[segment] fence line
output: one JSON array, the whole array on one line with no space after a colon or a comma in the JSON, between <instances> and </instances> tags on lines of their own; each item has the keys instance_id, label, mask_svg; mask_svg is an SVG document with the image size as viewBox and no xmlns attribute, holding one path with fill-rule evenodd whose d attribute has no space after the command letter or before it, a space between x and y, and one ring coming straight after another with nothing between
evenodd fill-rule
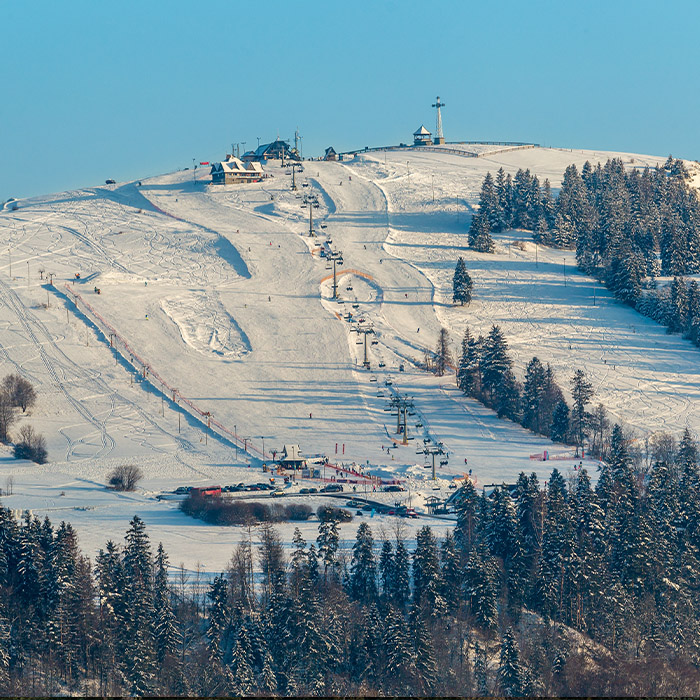
<instances>
[{"instance_id":1,"label":"fence line","mask_svg":"<svg viewBox=\"0 0 700 700\"><path fill-rule=\"evenodd\" d=\"M253 456L253 451L263 459L269 458L269 454L258 448L252 441L238 436L236 430L230 430L221 423L213 418L209 412L203 410L190 399L186 397L177 389L169 384L158 372L154 370L151 364L139 355L126 339L105 319L76 291L66 284L65 288L78 309L78 303L82 304L83 310L86 314L100 330L106 338L110 340L110 345L120 356L137 370L144 380L148 381L155 389L159 390L155 380L160 384L160 392L166 396L165 388L169 394L167 398L178 406L182 404L191 410L187 412L203 423L210 430L212 426L226 439L231 441L245 452ZM119 343L123 348L125 352L120 352Z\"/></svg>"}]
</instances>

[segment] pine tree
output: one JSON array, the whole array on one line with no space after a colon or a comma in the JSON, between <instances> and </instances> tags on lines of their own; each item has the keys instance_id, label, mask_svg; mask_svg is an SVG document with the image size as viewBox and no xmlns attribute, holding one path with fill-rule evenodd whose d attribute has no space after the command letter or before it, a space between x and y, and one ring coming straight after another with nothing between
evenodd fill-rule
<instances>
[{"instance_id":1,"label":"pine tree","mask_svg":"<svg viewBox=\"0 0 700 700\"><path fill-rule=\"evenodd\" d=\"M584 371L578 368L575 372L571 382L571 387L573 404L571 428L576 437L577 450L576 457L579 453L579 449L583 451L584 440L587 436L587 430L590 422L586 407L590 401L593 395L593 390L591 382L587 379Z\"/></svg>"},{"instance_id":2,"label":"pine tree","mask_svg":"<svg viewBox=\"0 0 700 700\"><path fill-rule=\"evenodd\" d=\"M478 626L485 630L493 629L497 622L497 609L498 591L497 568L486 550L483 542L470 554L466 569L465 582L465 591L471 612Z\"/></svg>"},{"instance_id":3,"label":"pine tree","mask_svg":"<svg viewBox=\"0 0 700 700\"><path fill-rule=\"evenodd\" d=\"M490 695L488 688L487 661L486 648L481 646L476 642L474 650L474 655L475 659L474 664L474 675L477 687L477 694L482 697Z\"/></svg>"},{"instance_id":4,"label":"pine tree","mask_svg":"<svg viewBox=\"0 0 700 700\"><path fill-rule=\"evenodd\" d=\"M424 526L418 531L416 539L416 549L413 556L413 599L416 606L426 605L429 609L433 610L438 606L444 605L442 601L438 600L442 586L440 571L437 542L430 527Z\"/></svg>"},{"instance_id":5,"label":"pine tree","mask_svg":"<svg viewBox=\"0 0 700 700\"><path fill-rule=\"evenodd\" d=\"M439 376L443 376L448 368L452 363L452 357L450 347L450 342L449 333L445 328L441 328L435 352L434 369L435 373Z\"/></svg>"},{"instance_id":6,"label":"pine tree","mask_svg":"<svg viewBox=\"0 0 700 700\"><path fill-rule=\"evenodd\" d=\"M337 519L331 517L325 519L320 522L318 528L319 533L317 540L319 555L323 562L324 566L324 579L327 580L329 569L333 578L337 575L338 562L336 556L339 544L339 540L338 523Z\"/></svg>"},{"instance_id":7,"label":"pine tree","mask_svg":"<svg viewBox=\"0 0 700 700\"><path fill-rule=\"evenodd\" d=\"M466 328L462 344L460 362L457 371L457 384L461 391L467 395L473 397L478 397L481 392L481 381L480 362L481 346L480 342L472 338L468 328Z\"/></svg>"},{"instance_id":8,"label":"pine tree","mask_svg":"<svg viewBox=\"0 0 700 700\"><path fill-rule=\"evenodd\" d=\"M353 547L353 553L351 567L350 594L353 599L364 603L368 603L376 598L377 594L376 582L377 570L377 565L374 553L374 542L371 530L367 523L360 523L356 537L356 541Z\"/></svg>"},{"instance_id":9,"label":"pine tree","mask_svg":"<svg viewBox=\"0 0 700 700\"><path fill-rule=\"evenodd\" d=\"M460 256L457 262L453 278L453 303L458 303L462 306L471 302L472 296L473 282L468 272L463 258Z\"/></svg>"},{"instance_id":10,"label":"pine tree","mask_svg":"<svg viewBox=\"0 0 700 700\"><path fill-rule=\"evenodd\" d=\"M462 556L462 561L465 562L475 543L477 535L477 517L478 495L471 479L466 479L454 496L454 508L457 519L457 524L455 530L455 543Z\"/></svg>"},{"instance_id":11,"label":"pine tree","mask_svg":"<svg viewBox=\"0 0 700 700\"><path fill-rule=\"evenodd\" d=\"M158 544L155 565L154 592L154 629L157 659L160 666L167 655L175 657L181 640L181 636L172 604L172 594L168 582L168 559L161 542Z\"/></svg>"},{"instance_id":12,"label":"pine tree","mask_svg":"<svg viewBox=\"0 0 700 700\"><path fill-rule=\"evenodd\" d=\"M152 579L153 565L148 535L145 530L145 524L138 516L134 516L126 533L123 559L124 579L126 584L124 598L126 614L126 622L123 632L122 648L123 654L123 670L132 694L142 695L151 693L154 686L155 664L155 653L153 627L153 588Z\"/></svg>"},{"instance_id":13,"label":"pine tree","mask_svg":"<svg viewBox=\"0 0 700 700\"><path fill-rule=\"evenodd\" d=\"M249 696L255 685L255 679L250 648L250 644L245 627L240 630L233 647L230 666L235 694L243 696Z\"/></svg>"},{"instance_id":14,"label":"pine tree","mask_svg":"<svg viewBox=\"0 0 700 700\"><path fill-rule=\"evenodd\" d=\"M379 561L379 575L381 583L381 587L382 595L387 599L391 599L392 589L392 584L394 576L394 560L393 547L389 539L384 539L382 546Z\"/></svg>"},{"instance_id":15,"label":"pine tree","mask_svg":"<svg viewBox=\"0 0 700 700\"><path fill-rule=\"evenodd\" d=\"M415 665L417 678L420 692L425 695L431 695L437 683L437 662L434 651L434 643L426 627L418 608L414 607L411 612L411 620L412 636L414 643Z\"/></svg>"},{"instance_id":16,"label":"pine tree","mask_svg":"<svg viewBox=\"0 0 700 700\"><path fill-rule=\"evenodd\" d=\"M448 531L441 545L440 557L441 561L442 598L446 601L448 609L455 610L459 605L461 598L461 588L463 576L462 568L460 564L460 559L453 533Z\"/></svg>"},{"instance_id":17,"label":"pine tree","mask_svg":"<svg viewBox=\"0 0 700 700\"><path fill-rule=\"evenodd\" d=\"M522 401L522 421L523 427L543 435L543 407L542 405L545 394L546 384L546 376L544 367L537 357L533 357L526 369L525 381L523 390Z\"/></svg>"},{"instance_id":18,"label":"pine tree","mask_svg":"<svg viewBox=\"0 0 700 700\"><path fill-rule=\"evenodd\" d=\"M493 325L484 345L481 362L482 374L482 386L492 406L498 405L502 397L507 392L509 381L509 373L512 367L512 360L509 355L507 343L500 327Z\"/></svg>"},{"instance_id":19,"label":"pine tree","mask_svg":"<svg viewBox=\"0 0 700 700\"><path fill-rule=\"evenodd\" d=\"M400 610L404 609L410 597L410 560L408 551L403 540L397 537L394 558L393 575L391 589L391 599L395 606Z\"/></svg>"},{"instance_id":20,"label":"pine tree","mask_svg":"<svg viewBox=\"0 0 700 700\"><path fill-rule=\"evenodd\" d=\"M389 609L386 619L384 638L384 646L387 654L386 673L393 689L400 694L404 694L412 688L416 673L416 662L414 649L408 637L405 623L395 610Z\"/></svg>"},{"instance_id":21,"label":"pine tree","mask_svg":"<svg viewBox=\"0 0 700 700\"><path fill-rule=\"evenodd\" d=\"M569 434L569 407L562 398L556 405L552 415L552 422L549 430L552 441L557 442L567 442Z\"/></svg>"},{"instance_id":22,"label":"pine tree","mask_svg":"<svg viewBox=\"0 0 700 700\"><path fill-rule=\"evenodd\" d=\"M210 585L207 596L210 600L209 618L207 632L209 656L210 660L222 661L222 645L229 627L230 613L228 605L228 595L226 579L222 576L217 576Z\"/></svg>"},{"instance_id":23,"label":"pine tree","mask_svg":"<svg viewBox=\"0 0 700 700\"><path fill-rule=\"evenodd\" d=\"M491 230L489 222L486 216L482 212L478 212L473 215L468 237L468 243L471 248L479 252L490 253L495 252L495 246L491 234Z\"/></svg>"},{"instance_id":24,"label":"pine tree","mask_svg":"<svg viewBox=\"0 0 700 700\"><path fill-rule=\"evenodd\" d=\"M510 628L508 628L504 634L501 645L500 662L498 673L499 686L502 694L507 697L517 697L524 695L523 682L523 671L520 664L519 651L518 645Z\"/></svg>"}]
</instances>

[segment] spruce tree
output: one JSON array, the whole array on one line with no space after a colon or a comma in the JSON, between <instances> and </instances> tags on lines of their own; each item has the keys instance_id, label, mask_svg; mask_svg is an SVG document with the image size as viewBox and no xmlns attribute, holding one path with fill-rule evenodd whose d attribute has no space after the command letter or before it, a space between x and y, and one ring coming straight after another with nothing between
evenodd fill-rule
<instances>
[{"instance_id":1,"label":"spruce tree","mask_svg":"<svg viewBox=\"0 0 700 700\"><path fill-rule=\"evenodd\" d=\"M505 697L517 697L524 695L523 680L523 671L520 664L519 651L518 645L512 631L509 627L505 632L502 640L498 673L499 688Z\"/></svg>"},{"instance_id":2,"label":"spruce tree","mask_svg":"<svg viewBox=\"0 0 700 700\"><path fill-rule=\"evenodd\" d=\"M571 428L576 437L577 452L575 456L579 456L579 450L583 450L584 440L587 436L587 430L590 422L586 407L590 401L593 395L593 388L591 382L587 379L584 371L578 368L575 372L571 382L571 388L573 404L573 408L571 416Z\"/></svg>"},{"instance_id":3,"label":"spruce tree","mask_svg":"<svg viewBox=\"0 0 700 700\"><path fill-rule=\"evenodd\" d=\"M374 542L371 530L367 523L361 523L358 529L352 555L350 586L350 594L353 599L364 603L368 603L376 598L377 594L376 584L377 568L376 558L374 554Z\"/></svg>"},{"instance_id":4,"label":"spruce tree","mask_svg":"<svg viewBox=\"0 0 700 700\"><path fill-rule=\"evenodd\" d=\"M473 215L468 237L468 243L471 248L479 252L490 253L495 252L495 246L491 234L491 230L489 222L486 216L482 212L478 212Z\"/></svg>"},{"instance_id":5,"label":"spruce tree","mask_svg":"<svg viewBox=\"0 0 700 700\"><path fill-rule=\"evenodd\" d=\"M453 278L453 303L458 303L462 306L471 302L472 296L473 282L468 272L463 258L459 256L456 266Z\"/></svg>"},{"instance_id":6,"label":"spruce tree","mask_svg":"<svg viewBox=\"0 0 700 700\"><path fill-rule=\"evenodd\" d=\"M552 441L567 443L570 429L569 422L569 408L564 399L561 399L556 405L552 415L552 422L549 430Z\"/></svg>"}]
</instances>

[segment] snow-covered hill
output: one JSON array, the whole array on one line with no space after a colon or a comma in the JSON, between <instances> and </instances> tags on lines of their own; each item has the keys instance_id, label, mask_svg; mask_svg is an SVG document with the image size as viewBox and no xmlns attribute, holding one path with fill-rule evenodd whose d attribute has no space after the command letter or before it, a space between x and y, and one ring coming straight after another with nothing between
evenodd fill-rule
<instances>
[{"instance_id":1,"label":"snow-covered hill","mask_svg":"<svg viewBox=\"0 0 700 700\"><path fill-rule=\"evenodd\" d=\"M40 399L27 420L47 436L51 463L42 468L1 461L0 476L15 474L15 495L4 500L13 508L31 507L38 513L56 507L59 491L94 502L96 510L79 513L88 550L119 534L135 508L152 516L159 539L191 522L153 498L158 489L188 483L235 483L256 470L231 445L204 434L203 423L167 401L129 367L129 356L116 357L79 303L77 310L66 284L84 298L159 378L230 433L265 453L298 442L305 453L325 453L334 460L369 465L373 474L406 476L413 489L426 496L433 488L418 451L426 440L442 441L450 455L438 485L470 468L480 484L514 480L521 470L538 472L545 480L554 464L567 471L572 462L534 462L532 454L567 452L488 411L456 390L453 377L430 376L416 366L446 326L457 350L465 326L485 333L493 322L501 325L515 355L518 374L533 355L552 364L564 386L575 368L583 367L593 380L596 396L618 419L642 431L700 429L697 348L613 300L604 288L575 270L574 253L510 244L528 237L522 231L499 235L495 255L476 254L466 248L466 231L486 171L528 169L557 187L566 166L620 155L630 168L663 163L663 157L539 148L490 154L485 145L478 159L414 150L367 154L342 163L306 162L299 194L291 191L291 174L273 162L265 170L274 177L256 185L213 186L192 180L192 171L176 172L147 180L23 200L0 213L0 230L7 253L0 257L0 352L3 373L18 370L35 383ZM142 492L124 499L101 491L107 470L126 459L141 464L147 475ZM409 445L394 447L395 424L384 405L394 391L416 398ZM452 271L461 254L475 281L474 303L463 308L451 305ZM330 271L318 248L327 235L344 256L339 301L331 300ZM375 326L377 344L369 344L371 371L362 368L363 348L346 313ZM320 206L312 210L318 238L308 237L308 212L298 195L316 192ZM183 546L171 559L206 558L200 546ZM53 288L39 278L52 273Z\"/></svg>"}]
</instances>

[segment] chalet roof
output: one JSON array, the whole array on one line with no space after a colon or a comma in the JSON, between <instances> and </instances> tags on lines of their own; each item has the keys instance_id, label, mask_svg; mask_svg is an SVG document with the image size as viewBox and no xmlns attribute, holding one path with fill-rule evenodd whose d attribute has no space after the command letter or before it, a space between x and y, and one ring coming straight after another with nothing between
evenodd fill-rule
<instances>
[{"instance_id":1,"label":"chalet roof","mask_svg":"<svg viewBox=\"0 0 700 700\"><path fill-rule=\"evenodd\" d=\"M236 157L229 155L225 161L212 164L211 173L212 174L223 171L231 173L252 172L263 173L262 166L257 162L252 162L246 163Z\"/></svg>"},{"instance_id":2,"label":"chalet roof","mask_svg":"<svg viewBox=\"0 0 700 700\"><path fill-rule=\"evenodd\" d=\"M427 135L427 136L431 135L431 132L427 130L425 126L421 125L419 129L415 131L413 135L416 136L423 136Z\"/></svg>"},{"instance_id":3,"label":"chalet roof","mask_svg":"<svg viewBox=\"0 0 700 700\"><path fill-rule=\"evenodd\" d=\"M336 154L336 153L335 149L331 146L329 146L325 151L325 155L327 156L330 154Z\"/></svg>"}]
</instances>

